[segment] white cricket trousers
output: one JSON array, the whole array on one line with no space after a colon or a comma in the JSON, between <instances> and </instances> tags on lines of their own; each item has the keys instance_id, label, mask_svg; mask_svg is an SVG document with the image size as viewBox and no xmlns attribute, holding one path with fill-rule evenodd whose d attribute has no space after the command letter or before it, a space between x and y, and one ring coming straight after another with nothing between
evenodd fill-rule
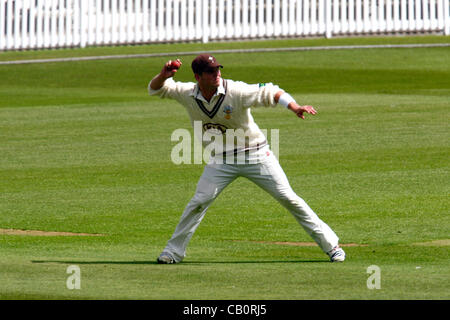
<instances>
[{"instance_id":1,"label":"white cricket trousers","mask_svg":"<svg viewBox=\"0 0 450 320\"><path fill-rule=\"evenodd\" d=\"M195 194L186 207L174 232L163 251L172 255L176 262L182 261L186 254L187 245L203 218L207 210L223 189L239 176L247 178L266 191L291 213L304 229L325 253L331 250L338 245L339 238L328 225L322 221L303 199L298 196L292 189L285 174L278 161L269 148L265 148L265 156L260 163L248 164L223 164L211 163L205 166L204 171L199 180Z\"/></svg>"}]
</instances>

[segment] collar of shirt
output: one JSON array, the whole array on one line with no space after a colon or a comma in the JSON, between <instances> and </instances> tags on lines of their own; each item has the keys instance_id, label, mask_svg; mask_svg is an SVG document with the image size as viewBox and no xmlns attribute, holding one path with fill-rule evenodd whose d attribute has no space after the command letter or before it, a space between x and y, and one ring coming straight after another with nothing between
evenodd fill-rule
<instances>
[{"instance_id":1,"label":"collar of shirt","mask_svg":"<svg viewBox=\"0 0 450 320\"><path fill-rule=\"evenodd\" d=\"M220 94L225 94L225 89L223 83L224 80L221 77L220 82L220 84L216 92L211 99L210 102L209 102L205 99L201 93L200 89L197 82L194 88L190 94L190 96L192 96L204 102L209 103L214 100L216 96L217 96Z\"/></svg>"}]
</instances>

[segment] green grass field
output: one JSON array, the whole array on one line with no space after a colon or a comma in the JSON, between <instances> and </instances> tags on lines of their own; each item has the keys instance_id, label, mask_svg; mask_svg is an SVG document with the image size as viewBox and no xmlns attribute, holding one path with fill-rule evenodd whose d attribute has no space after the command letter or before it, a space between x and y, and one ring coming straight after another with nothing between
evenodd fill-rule
<instances>
[{"instance_id":1,"label":"green grass field","mask_svg":"<svg viewBox=\"0 0 450 320\"><path fill-rule=\"evenodd\" d=\"M98 236L41 236L0 234L0 299L253 299L450 299L449 241L450 49L446 47L237 54L215 55L224 66L223 77L252 83L272 81L292 94L299 103L314 105L319 114L304 121L282 107L252 110L260 128L280 130L280 161L294 189L336 232L344 244L358 244L347 248L347 261L333 265L317 246L297 246L274 244L270 242L308 242L312 241L288 212L256 186L243 179L233 182L213 204L189 245L187 258L178 265L157 265L155 260L171 235L185 206L192 196L203 165L176 165L171 162L171 133L178 128L190 128L187 113L176 102L147 96L147 84L169 58L128 59L0 66L0 228L102 234ZM390 43L450 43L450 36L379 38L322 39L191 44L0 53L0 60L6 60L131 53L174 52L180 51L237 48ZM69 290L66 286L69 265L77 265L81 271L81 290ZM367 289L367 267L377 265L381 271L381 289ZM186 82L194 80L189 66L193 56L182 56L184 65L175 78Z\"/></svg>"}]
</instances>

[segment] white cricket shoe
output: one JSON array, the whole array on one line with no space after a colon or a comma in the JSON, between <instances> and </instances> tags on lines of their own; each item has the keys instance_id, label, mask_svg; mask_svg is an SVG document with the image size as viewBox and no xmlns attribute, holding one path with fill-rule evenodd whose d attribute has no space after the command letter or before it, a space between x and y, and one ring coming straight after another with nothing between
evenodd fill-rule
<instances>
[{"instance_id":1,"label":"white cricket shoe","mask_svg":"<svg viewBox=\"0 0 450 320\"><path fill-rule=\"evenodd\" d=\"M330 258L331 262L342 262L344 261L346 256L344 250L338 246L337 246L327 253Z\"/></svg>"},{"instance_id":2,"label":"white cricket shoe","mask_svg":"<svg viewBox=\"0 0 450 320\"><path fill-rule=\"evenodd\" d=\"M172 264L176 263L172 256L168 253L164 252L157 258L157 263L160 264Z\"/></svg>"}]
</instances>

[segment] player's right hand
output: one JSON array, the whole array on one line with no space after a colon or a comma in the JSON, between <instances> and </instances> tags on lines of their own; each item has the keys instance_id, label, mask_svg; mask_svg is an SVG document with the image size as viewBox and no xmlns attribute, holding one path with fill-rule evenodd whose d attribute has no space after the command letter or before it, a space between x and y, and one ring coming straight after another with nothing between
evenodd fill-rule
<instances>
[{"instance_id":1,"label":"player's right hand","mask_svg":"<svg viewBox=\"0 0 450 320\"><path fill-rule=\"evenodd\" d=\"M162 75L166 78L168 78L173 77L178 70L182 63L181 62L179 59L173 60L175 61L170 60L167 62L165 64L162 70L161 71L161 75ZM178 68L176 66L179 65ZM174 65L173 63L175 63L175 66Z\"/></svg>"}]
</instances>

